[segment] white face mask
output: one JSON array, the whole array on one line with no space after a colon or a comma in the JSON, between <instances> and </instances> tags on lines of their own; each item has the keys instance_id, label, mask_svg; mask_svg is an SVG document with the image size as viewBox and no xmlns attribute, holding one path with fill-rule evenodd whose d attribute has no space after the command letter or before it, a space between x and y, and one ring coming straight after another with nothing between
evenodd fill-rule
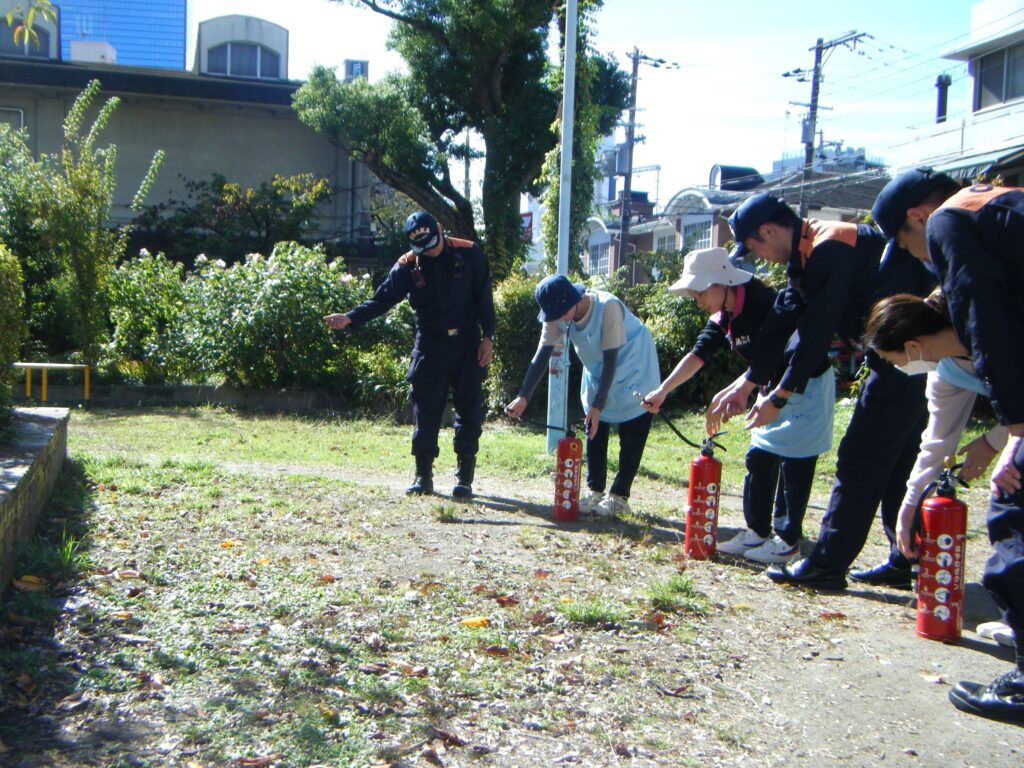
<instances>
[{"instance_id":1,"label":"white face mask","mask_svg":"<svg viewBox=\"0 0 1024 768\"><path fill-rule=\"evenodd\" d=\"M928 373L937 369L938 365L938 361L926 361L923 358L923 353L919 352L922 356L918 360L911 359L909 352L905 347L905 354L907 354L908 362L903 365L897 366L898 370L907 375L919 375Z\"/></svg>"}]
</instances>

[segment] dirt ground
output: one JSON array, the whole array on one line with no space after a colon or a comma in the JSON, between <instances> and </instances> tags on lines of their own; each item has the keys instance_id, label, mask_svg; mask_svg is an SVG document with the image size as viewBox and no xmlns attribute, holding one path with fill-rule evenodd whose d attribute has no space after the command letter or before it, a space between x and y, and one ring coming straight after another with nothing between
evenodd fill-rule
<instances>
[{"instance_id":1,"label":"dirt ground","mask_svg":"<svg viewBox=\"0 0 1024 768\"><path fill-rule=\"evenodd\" d=\"M980 768L1024 766L1024 729L961 714L947 700L948 689L960 679L987 681L1006 670L1013 659L1012 651L974 634L977 623L1000 618L997 609L979 582L988 547L984 532L983 493L970 491L972 539L968 543L967 587L963 640L955 646L916 637L912 592L852 585L843 593L827 593L777 586L764 576L762 566L722 555L713 562L690 562L687 569L716 608L699 629L697 648L664 647L653 650L655 666L690 668L695 658L703 672L690 682L704 689L692 711L712 714L716 739L695 742L675 761L641 750L633 756L664 764L762 766L973 766ZM480 509L462 524L476 533L456 536L432 526L416 531L428 549L438 548L444 559L460 563L473 551L479 556L522 557L509 550L502 528L521 525L552 526L545 518L527 517L517 508L524 494L533 498L541 515L547 515L548 488L516 486L514 502L505 483L486 478L476 484ZM573 745L571 736L561 735L557 744L531 738L501 765L511 766L543 765L558 761L600 765L601 758ZM667 541L682 541L684 493L636 482L633 508L643 510L646 502L672 491L680 495L679 517L659 519L652 535ZM743 525L741 498L726 494L722 500L720 540L728 538ZM858 562L863 567L880 562L887 552L879 523ZM814 537L827 499L815 499L805 522L805 537ZM598 522L586 521L557 528L571 536L586 537ZM401 564L408 576L437 564L433 557ZM662 699L653 687L646 706L657 707ZM802 550L806 554L814 543L805 539Z\"/></svg>"},{"instance_id":2,"label":"dirt ground","mask_svg":"<svg viewBox=\"0 0 1024 768\"><path fill-rule=\"evenodd\" d=\"M939 767L1018 768L1024 764L1024 729L961 714L947 702L949 687L960 679L987 681L1008 668L1012 653L973 634L975 624L998 616L978 583L986 552L981 494L973 495L964 641L950 646L915 637L910 592L855 586L842 593L818 593L773 585L754 564L730 558L686 564L686 572L712 607L702 616L669 618L674 627L652 631L629 621L593 628L509 621L502 641L520 651L511 655L489 689L482 683L460 700L456 681L494 670L493 645L483 650L438 637L436 626L452 626L450 598L466 596L456 615L482 610L481 585L501 586L519 597L524 618L539 605L557 604L559 593L633 600L640 582L680 567L671 555L682 540L685 491L639 478L632 501L636 511L659 510L646 527L631 521L554 524L549 518L549 484L490 477L480 469L474 503L457 506L436 498L408 501L401 494L408 477L338 477L312 467L224 466L224 473L258 475L267 480L324 476L345 486L324 491L330 508L359 507L366 516L352 522L368 534L320 554L315 566L366 592L366 612L332 607L329 630L364 649L373 648L385 665L416 657L434 676L450 665L444 701L407 696L407 705L466 742L460 746L396 736L382 727L380 757L362 765L523 766L575 765ZM80 710L78 699L41 704L32 711L2 710L25 725L4 732L9 750L0 763L22 767L81 765L313 765L284 756L261 763L204 755L202 745L181 736L178 720L198 720L225 704L212 692L188 705L173 700L173 683L163 692L111 691ZM403 645L382 642L374 623L411 598L419 614L442 616ZM240 617L255 610L253 599L236 603L227 591L222 602L206 604L218 623L236 634L216 641L241 645L258 624ZM739 497L727 494L722 500L720 539L732 535L742 523ZM65 654L81 658L91 651L74 635L71 618L61 633ZM871 566L886 554L878 525L858 563ZM816 535L824 500L817 499L805 522L805 535ZM261 632L286 646L288 627L268 622ZM88 584L71 599L82 605L103 599ZM178 536L198 536L198 520L181 520ZM169 582L161 601L183 600L186 591ZM270 687L267 681L242 669L248 687ZM299 541L289 555L299 561L311 544ZM37 732L43 720L60 738L44 735ZM146 630L118 630L119 642ZM147 536L160 537L158 523L151 519ZM128 540L110 521L110 538ZM273 534L284 549L289 537L281 530ZM229 588L254 595L236 579ZM271 536L268 523L250 536ZM215 553L224 534L213 532ZM233 695L245 693L237 679Z\"/></svg>"}]
</instances>

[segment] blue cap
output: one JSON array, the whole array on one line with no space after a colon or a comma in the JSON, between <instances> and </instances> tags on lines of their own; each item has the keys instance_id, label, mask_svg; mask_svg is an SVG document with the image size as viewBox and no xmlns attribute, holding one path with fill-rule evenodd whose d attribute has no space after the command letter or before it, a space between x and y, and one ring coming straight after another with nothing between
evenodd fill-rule
<instances>
[{"instance_id":1,"label":"blue cap","mask_svg":"<svg viewBox=\"0 0 1024 768\"><path fill-rule=\"evenodd\" d=\"M930 168L918 168L904 173L891 180L880 192L872 208L872 215L887 238L894 238L906 219L908 209L919 205L935 190L945 186L955 190L958 186L955 181L945 174L935 172Z\"/></svg>"},{"instance_id":2,"label":"blue cap","mask_svg":"<svg viewBox=\"0 0 1024 768\"><path fill-rule=\"evenodd\" d=\"M547 277L538 284L535 291L535 297L541 308L538 319L545 323L557 320L582 300L584 293L584 286L580 284L573 284L563 275L553 275Z\"/></svg>"},{"instance_id":3,"label":"blue cap","mask_svg":"<svg viewBox=\"0 0 1024 768\"><path fill-rule=\"evenodd\" d=\"M410 215L406 220L404 226L404 232L410 243L412 250L417 254L421 254L436 247L440 239L440 230L437 220L428 212L420 210Z\"/></svg>"},{"instance_id":4,"label":"blue cap","mask_svg":"<svg viewBox=\"0 0 1024 768\"><path fill-rule=\"evenodd\" d=\"M734 251L735 256L741 256L748 251L744 242L751 236L757 233L759 227L772 219L775 215L784 210L792 212L788 205L781 198L765 193L759 193L746 199L733 213L728 219L738 250Z\"/></svg>"}]
</instances>

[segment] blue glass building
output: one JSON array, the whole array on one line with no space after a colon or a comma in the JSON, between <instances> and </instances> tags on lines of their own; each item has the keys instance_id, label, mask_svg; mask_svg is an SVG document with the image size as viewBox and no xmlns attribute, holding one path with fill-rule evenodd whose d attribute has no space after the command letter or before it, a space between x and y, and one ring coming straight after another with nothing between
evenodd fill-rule
<instances>
[{"instance_id":1,"label":"blue glass building","mask_svg":"<svg viewBox=\"0 0 1024 768\"><path fill-rule=\"evenodd\" d=\"M178 70L186 69L186 44L191 11L191 0L59 0L53 4L60 8L61 58L67 61L71 60L71 42L77 40L108 42L116 51L117 65L155 67Z\"/></svg>"}]
</instances>

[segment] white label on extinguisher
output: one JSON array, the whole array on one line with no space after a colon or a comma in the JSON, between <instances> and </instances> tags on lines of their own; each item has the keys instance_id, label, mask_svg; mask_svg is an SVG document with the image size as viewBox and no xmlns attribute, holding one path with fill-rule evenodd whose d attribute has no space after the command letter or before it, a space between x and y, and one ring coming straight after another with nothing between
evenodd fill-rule
<instances>
[{"instance_id":1,"label":"white label on extinguisher","mask_svg":"<svg viewBox=\"0 0 1024 768\"><path fill-rule=\"evenodd\" d=\"M571 500L565 500L562 505L564 509L570 509L572 505L572 504Z\"/></svg>"},{"instance_id":2,"label":"white label on extinguisher","mask_svg":"<svg viewBox=\"0 0 1024 768\"><path fill-rule=\"evenodd\" d=\"M942 549L945 550L952 548L954 541L953 537L948 534L943 534L938 536L936 541L938 546Z\"/></svg>"},{"instance_id":3,"label":"white label on extinguisher","mask_svg":"<svg viewBox=\"0 0 1024 768\"><path fill-rule=\"evenodd\" d=\"M936 618L942 621L947 621L950 617L950 609L943 605L939 605L934 608L933 613Z\"/></svg>"},{"instance_id":4,"label":"white label on extinguisher","mask_svg":"<svg viewBox=\"0 0 1024 768\"><path fill-rule=\"evenodd\" d=\"M953 563L953 556L948 552L939 552L936 558L937 564L942 568L946 568L950 567Z\"/></svg>"},{"instance_id":5,"label":"white label on extinguisher","mask_svg":"<svg viewBox=\"0 0 1024 768\"><path fill-rule=\"evenodd\" d=\"M949 585L952 581L952 576L949 570L940 570L936 572L935 577L936 582L943 585Z\"/></svg>"},{"instance_id":6,"label":"white label on extinguisher","mask_svg":"<svg viewBox=\"0 0 1024 768\"><path fill-rule=\"evenodd\" d=\"M940 588L935 591L934 596L937 602L941 603L945 603L949 602L950 592L947 588Z\"/></svg>"},{"instance_id":7,"label":"white label on extinguisher","mask_svg":"<svg viewBox=\"0 0 1024 768\"><path fill-rule=\"evenodd\" d=\"M713 507L717 504L717 499L714 495L709 495L706 499L705 504L709 507Z\"/></svg>"},{"instance_id":8,"label":"white label on extinguisher","mask_svg":"<svg viewBox=\"0 0 1024 768\"><path fill-rule=\"evenodd\" d=\"M566 458L564 461L564 466L568 468L570 468L574 466L574 460L571 458Z\"/></svg>"},{"instance_id":9,"label":"white label on extinguisher","mask_svg":"<svg viewBox=\"0 0 1024 768\"><path fill-rule=\"evenodd\" d=\"M712 494L716 493L718 489L718 487L716 483L709 483L707 486L707 491Z\"/></svg>"},{"instance_id":10,"label":"white label on extinguisher","mask_svg":"<svg viewBox=\"0 0 1024 768\"><path fill-rule=\"evenodd\" d=\"M713 520L715 517L715 512L713 509L710 509L706 510L705 515L708 520Z\"/></svg>"},{"instance_id":11,"label":"white label on extinguisher","mask_svg":"<svg viewBox=\"0 0 1024 768\"><path fill-rule=\"evenodd\" d=\"M714 523L712 522L709 522L705 523L704 528L706 532L711 533L714 531Z\"/></svg>"},{"instance_id":12,"label":"white label on extinguisher","mask_svg":"<svg viewBox=\"0 0 1024 768\"><path fill-rule=\"evenodd\" d=\"M714 542L714 537L710 535L706 535L702 538L705 545L710 547Z\"/></svg>"}]
</instances>

